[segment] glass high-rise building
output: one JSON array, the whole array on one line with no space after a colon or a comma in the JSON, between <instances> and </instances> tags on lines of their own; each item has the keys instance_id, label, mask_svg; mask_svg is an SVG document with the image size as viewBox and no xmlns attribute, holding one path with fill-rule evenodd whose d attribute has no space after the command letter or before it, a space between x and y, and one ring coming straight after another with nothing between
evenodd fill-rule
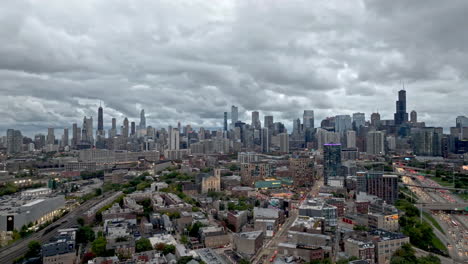
<instances>
[{"instance_id":1,"label":"glass high-rise building","mask_svg":"<svg viewBox=\"0 0 468 264\"><path fill-rule=\"evenodd\" d=\"M324 184L328 186L328 179L333 177L342 176L340 175L341 167L341 144L331 143L329 144L324 144Z\"/></svg>"}]
</instances>

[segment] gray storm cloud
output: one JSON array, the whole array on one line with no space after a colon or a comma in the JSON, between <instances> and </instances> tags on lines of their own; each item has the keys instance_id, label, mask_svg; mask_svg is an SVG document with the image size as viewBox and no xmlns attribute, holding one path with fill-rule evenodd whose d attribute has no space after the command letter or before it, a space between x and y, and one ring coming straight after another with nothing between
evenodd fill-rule
<instances>
[{"instance_id":1,"label":"gray storm cloud","mask_svg":"<svg viewBox=\"0 0 468 264\"><path fill-rule=\"evenodd\" d=\"M115 116L120 123L125 116L137 121L140 108L144 108L148 116L147 124L159 127L180 122L194 126L221 127L223 111L229 111L231 104L238 105L243 112L257 110L264 114L274 114L276 120L285 122L289 127L293 118L300 117L304 109L316 109L316 121L330 115L364 112L368 115L378 109L384 119L391 119L400 82L405 81L408 92L408 109L416 110L427 125L453 127L456 115L467 114L466 101L468 97L468 38L464 27L468 22L466 1L325 1L161 1L59 0L37 1L16 0L3 2L0 7L0 113L0 129L19 128L28 133L44 132L47 127L70 127L73 122L80 123L84 115L95 116L100 101L104 103L106 124ZM248 114L240 114L245 118L251 119Z\"/></svg>"}]
</instances>

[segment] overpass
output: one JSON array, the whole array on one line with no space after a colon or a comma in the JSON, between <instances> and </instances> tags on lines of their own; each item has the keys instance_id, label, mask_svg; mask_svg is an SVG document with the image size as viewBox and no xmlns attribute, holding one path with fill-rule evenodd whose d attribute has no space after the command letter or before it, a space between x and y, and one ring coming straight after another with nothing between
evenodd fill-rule
<instances>
[{"instance_id":1,"label":"overpass","mask_svg":"<svg viewBox=\"0 0 468 264\"><path fill-rule=\"evenodd\" d=\"M426 186L411 184L407 184L403 183L402 185L407 186L419 188L426 189L444 190L457 191L468 191L468 189L460 188L447 187L439 186L441 187Z\"/></svg>"},{"instance_id":2,"label":"overpass","mask_svg":"<svg viewBox=\"0 0 468 264\"><path fill-rule=\"evenodd\" d=\"M414 205L418 208L433 210L452 211L466 211L468 208L468 203L417 203Z\"/></svg>"}]
</instances>

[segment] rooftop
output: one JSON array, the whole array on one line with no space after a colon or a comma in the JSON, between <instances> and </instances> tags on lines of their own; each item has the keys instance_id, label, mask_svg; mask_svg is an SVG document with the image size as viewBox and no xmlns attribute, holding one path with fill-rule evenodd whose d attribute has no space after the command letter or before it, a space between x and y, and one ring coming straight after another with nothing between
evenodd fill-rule
<instances>
[{"instance_id":1,"label":"rooftop","mask_svg":"<svg viewBox=\"0 0 468 264\"><path fill-rule=\"evenodd\" d=\"M241 236L239 237L244 238L250 240L254 240L259 237L262 233L262 231L254 231L250 232L247 232L239 233L238 236Z\"/></svg>"}]
</instances>

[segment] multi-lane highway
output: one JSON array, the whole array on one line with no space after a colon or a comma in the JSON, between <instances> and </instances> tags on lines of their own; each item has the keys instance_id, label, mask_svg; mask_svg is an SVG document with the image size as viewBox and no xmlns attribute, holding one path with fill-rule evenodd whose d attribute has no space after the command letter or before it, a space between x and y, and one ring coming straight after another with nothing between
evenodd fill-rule
<instances>
[{"instance_id":1,"label":"multi-lane highway","mask_svg":"<svg viewBox=\"0 0 468 264\"><path fill-rule=\"evenodd\" d=\"M429 211L437 221L444 231L445 235L445 241L448 241L447 247L451 257L458 262L465 263L468 259L468 230L466 224L468 221L468 217L465 215L461 215L449 214L443 211L437 211L433 210ZM427 177L420 175L415 176L410 174L411 177L402 176L402 179L405 184L409 184L408 188L418 196L418 202L429 204L462 204L466 203L462 199L446 190L438 189L432 189L420 188L423 187L442 187L436 182ZM413 174L418 174L415 172L409 172Z\"/></svg>"},{"instance_id":2,"label":"multi-lane highway","mask_svg":"<svg viewBox=\"0 0 468 264\"><path fill-rule=\"evenodd\" d=\"M44 229L14 243L8 246L4 247L0 249L0 263L4 264L13 263L14 260L24 255L27 251L28 243L34 240L39 241L42 245L57 235L57 231L60 229L69 228L77 225L76 219L82 216L84 212L85 212L93 206L112 195L112 193L107 193L102 196L97 197L86 202L76 208L60 219Z\"/></svg>"}]
</instances>

